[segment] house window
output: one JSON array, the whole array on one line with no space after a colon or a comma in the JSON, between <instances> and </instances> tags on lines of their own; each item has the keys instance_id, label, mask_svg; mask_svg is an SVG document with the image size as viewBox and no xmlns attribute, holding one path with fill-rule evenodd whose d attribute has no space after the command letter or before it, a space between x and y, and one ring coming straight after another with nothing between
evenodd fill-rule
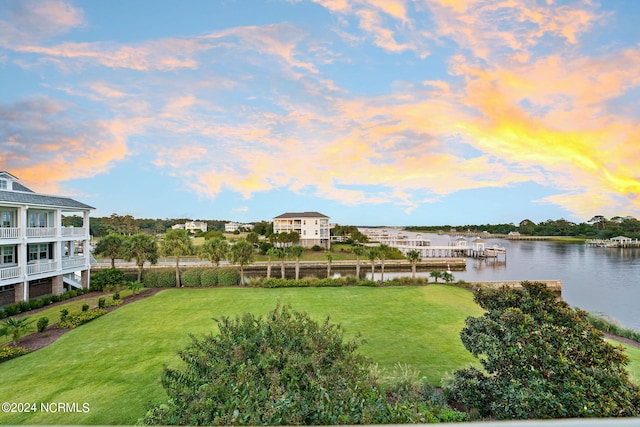
<instances>
[{"instance_id":1,"label":"house window","mask_svg":"<svg viewBox=\"0 0 640 427\"><path fill-rule=\"evenodd\" d=\"M28 220L29 224L28 226L31 227L43 227L41 228L47 227L47 216L45 212L31 212L30 211Z\"/></svg>"},{"instance_id":2,"label":"house window","mask_svg":"<svg viewBox=\"0 0 640 427\"><path fill-rule=\"evenodd\" d=\"M2 249L1 254L2 256L1 261L2 259L2 264L13 264L16 262L15 259L15 247L13 246L3 246Z\"/></svg>"},{"instance_id":3,"label":"house window","mask_svg":"<svg viewBox=\"0 0 640 427\"><path fill-rule=\"evenodd\" d=\"M13 225L13 212L9 211L2 211L1 213L0 222L1 220L0 226L3 227L12 227Z\"/></svg>"},{"instance_id":4,"label":"house window","mask_svg":"<svg viewBox=\"0 0 640 427\"><path fill-rule=\"evenodd\" d=\"M0 189L8 189L8 182L5 180L0 180Z\"/></svg>"},{"instance_id":5,"label":"house window","mask_svg":"<svg viewBox=\"0 0 640 427\"><path fill-rule=\"evenodd\" d=\"M49 259L49 244L33 244L28 246L28 260L31 261L42 259Z\"/></svg>"}]
</instances>

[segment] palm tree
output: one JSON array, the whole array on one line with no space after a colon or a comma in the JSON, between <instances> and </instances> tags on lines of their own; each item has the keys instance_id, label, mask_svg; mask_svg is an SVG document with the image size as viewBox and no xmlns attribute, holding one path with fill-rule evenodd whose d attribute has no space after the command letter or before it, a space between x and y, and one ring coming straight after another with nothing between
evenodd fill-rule
<instances>
[{"instance_id":1,"label":"palm tree","mask_svg":"<svg viewBox=\"0 0 640 427\"><path fill-rule=\"evenodd\" d=\"M245 239L240 239L233 244L229 249L229 258L232 263L240 265L241 285L244 286L244 265L250 264L254 259L254 246Z\"/></svg>"},{"instance_id":2,"label":"palm tree","mask_svg":"<svg viewBox=\"0 0 640 427\"><path fill-rule=\"evenodd\" d=\"M329 278L331 274L331 265L333 258L332 254L329 251L326 255L327 261L327 278Z\"/></svg>"},{"instance_id":3,"label":"palm tree","mask_svg":"<svg viewBox=\"0 0 640 427\"><path fill-rule=\"evenodd\" d=\"M173 256L175 259L176 281L176 288L181 286L180 280L179 261L181 256L190 255L192 252L192 243L186 231L181 229L171 229L166 232L163 240L161 242L160 251L163 256Z\"/></svg>"},{"instance_id":4,"label":"palm tree","mask_svg":"<svg viewBox=\"0 0 640 427\"><path fill-rule=\"evenodd\" d=\"M0 335L12 335L12 343L15 345L22 334L27 332L34 320L29 320L29 317L25 317L18 319L14 317L5 320L2 324L2 328L0 328Z\"/></svg>"},{"instance_id":5,"label":"palm tree","mask_svg":"<svg viewBox=\"0 0 640 427\"><path fill-rule=\"evenodd\" d=\"M205 241L203 245L200 249L197 256L201 259L208 259L216 269L219 265L220 261L224 258L228 251L228 244L225 239L218 238L214 238Z\"/></svg>"},{"instance_id":6,"label":"palm tree","mask_svg":"<svg viewBox=\"0 0 640 427\"><path fill-rule=\"evenodd\" d=\"M374 280L375 265L375 261L378 257L378 252L377 248L373 247L368 250L367 255L368 258L371 262L371 280Z\"/></svg>"},{"instance_id":7,"label":"palm tree","mask_svg":"<svg viewBox=\"0 0 640 427\"><path fill-rule=\"evenodd\" d=\"M454 281L455 280L454 276L451 272L447 271L446 271L441 276L446 283L450 283Z\"/></svg>"},{"instance_id":8,"label":"palm tree","mask_svg":"<svg viewBox=\"0 0 640 427\"><path fill-rule=\"evenodd\" d=\"M303 254L305 250L302 246L293 246L289 248L289 252L294 256L295 260L295 280L299 280L299 265L300 259Z\"/></svg>"},{"instance_id":9,"label":"palm tree","mask_svg":"<svg viewBox=\"0 0 640 427\"><path fill-rule=\"evenodd\" d=\"M364 247L360 246L357 246L353 247L352 252L356 257L356 278L359 279L360 275L360 257L364 255L365 255L365 251Z\"/></svg>"},{"instance_id":10,"label":"palm tree","mask_svg":"<svg viewBox=\"0 0 640 427\"><path fill-rule=\"evenodd\" d=\"M282 248L277 248L276 251L275 256L280 260L281 266L281 278L285 280L285 264L284 262L287 256L287 252Z\"/></svg>"},{"instance_id":11,"label":"palm tree","mask_svg":"<svg viewBox=\"0 0 640 427\"><path fill-rule=\"evenodd\" d=\"M268 258L267 265L267 279L270 279L271 271L271 262L273 257L277 257L277 255L278 249L273 247L271 249L270 247L266 254Z\"/></svg>"},{"instance_id":12,"label":"palm tree","mask_svg":"<svg viewBox=\"0 0 640 427\"><path fill-rule=\"evenodd\" d=\"M443 277L443 272L439 271L432 271L429 276L434 278L436 283L438 283L438 279L442 277Z\"/></svg>"},{"instance_id":13,"label":"palm tree","mask_svg":"<svg viewBox=\"0 0 640 427\"><path fill-rule=\"evenodd\" d=\"M384 282L384 275L385 261L390 252L390 248L389 246L385 244L381 244L378 248L378 257L380 258L381 262L381 282Z\"/></svg>"},{"instance_id":14,"label":"palm tree","mask_svg":"<svg viewBox=\"0 0 640 427\"><path fill-rule=\"evenodd\" d=\"M115 268L115 258L119 258L123 255L123 251L125 247L125 237L119 234L114 234L112 233L102 238L98 243L94 251L95 254L101 254L106 257L111 258L111 268Z\"/></svg>"},{"instance_id":15,"label":"palm tree","mask_svg":"<svg viewBox=\"0 0 640 427\"><path fill-rule=\"evenodd\" d=\"M127 239L124 251L125 259L129 260L134 259L138 268L138 275L137 280L141 283L141 279L144 262L147 261L151 262L152 264L156 264L158 259L158 249L156 241L154 237L150 235L142 233L137 233Z\"/></svg>"},{"instance_id":16,"label":"palm tree","mask_svg":"<svg viewBox=\"0 0 640 427\"><path fill-rule=\"evenodd\" d=\"M407 252L406 256L409 260L411 264L412 270L412 278L414 278L415 280L416 272L416 266L418 262L421 258L420 252L416 250L412 250Z\"/></svg>"}]
</instances>

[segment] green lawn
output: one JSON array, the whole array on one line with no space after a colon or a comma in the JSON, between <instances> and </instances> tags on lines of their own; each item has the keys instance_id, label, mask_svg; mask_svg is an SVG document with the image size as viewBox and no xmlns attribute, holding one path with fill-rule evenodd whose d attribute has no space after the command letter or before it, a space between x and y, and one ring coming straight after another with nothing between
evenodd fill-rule
<instances>
[{"instance_id":1,"label":"green lawn","mask_svg":"<svg viewBox=\"0 0 640 427\"><path fill-rule=\"evenodd\" d=\"M352 337L359 331L367 341L360 350L386 370L392 370L397 363L407 364L437 385L444 374L471 363L473 359L462 346L458 334L467 315L479 315L481 309L472 301L472 294L462 289L433 285L426 287L371 288L215 289L195 289L167 290L151 298L128 305L67 333L52 345L22 357L0 364L1 402L68 402L89 403L89 413L25 414L0 414L0 424L132 424L143 414L146 404L163 398L164 393L158 381L164 364L176 365L179 361L175 353L189 343L188 333L201 334L214 329L215 323L210 319L224 315L233 316L248 311L264 315L278 303L291 304L295 310L310 312L318 321L330 316L332 322L342 323L347 337Z\"/></svg>"}]
</instances>

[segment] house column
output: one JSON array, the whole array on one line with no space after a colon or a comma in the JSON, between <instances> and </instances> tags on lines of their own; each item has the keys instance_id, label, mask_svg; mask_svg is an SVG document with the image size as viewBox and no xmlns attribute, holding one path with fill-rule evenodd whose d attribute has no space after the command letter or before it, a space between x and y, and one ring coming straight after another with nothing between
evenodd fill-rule
<instances>
[{"instance_id":1,"label":"house column","mask_svg":"<svg viewBox=\"0 0 640 427\"><path fill-rule=\"evenodd\" d=\"M88 269L90 266L90 260L91 256L90 249L90 224L89 211L85 211L83 214L83 226L84 230L83 251L83 255L85 258L85 265ZM87 285L89 282L87 280Z\"/></svg>"},{"instance_id":2,"label":"house column","mask_svg":"<svg viewBox=\"0 0 640 427\"><path fill-rule=\"evenodd\" d=\"M28 301L28 282L19 282L14 285L14 302L17 303L24 301Z\"/></svg>"},{"instance_id":3,"label":"house column","mask_svg":"<svg viewBox=\"0 0 640 427\"><path fill-rule=\"evenodd\" d=\"M61 210L57 208L54 212L54 224L56 231L56 240L54 244L54 253L53 257L56 264L56 270L61 272L62 268L62 263L63 243L61 239L62 235L62 225Z\"/></svg>"},{"instance_id":4,"label":"house column","mask_svg":"<svg viewBox=\"0 0 640 427\"><path fill-rule=\"evenodd\" d=\"M64 289L63 282L63 277L62 275L52 276L52 294L54 295L58 295L62 294Z\"/></svg>"},{"instance_id":5,"label":"house column","mask_svg":"<svg viewBox=\"0 0 640 427\"><path fill-rule=\"evenodd\" d=\"M18 246L18 263L20 270L20 275L26 283L27 282L28 264L28 255L27 232L27 213L28 207L24 206L19 208L18 217L18 226L20 230L19 237L21 242Z\"/></svg>"},{"instance_id":6,"label":"house column","mask_svg":"<svg viewBox=\"0 0 640 427\"><path fill-rule=\"evenodd\" d=\"M81 273L81 285L83 289L89 289L90 285L90 270L82 270Z\"/></svg>"}]
</instances>

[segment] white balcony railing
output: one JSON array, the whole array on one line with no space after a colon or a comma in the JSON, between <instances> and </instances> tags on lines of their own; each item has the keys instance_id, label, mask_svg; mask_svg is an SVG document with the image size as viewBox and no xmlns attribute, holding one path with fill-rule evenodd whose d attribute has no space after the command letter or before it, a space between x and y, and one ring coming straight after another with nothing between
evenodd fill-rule
<instances>
[{"instance_id":1,"label":"white balcony railing","mask_svg":"<svg viewBox=\"0 0 640 427\"><path fill-rule=\"evenodd\" d=\"M31 275L53 271L57 270L57 262L54 260L39 260L38 262L31 264L27 265L27 275Z\"/></svg>"},{"instance_id":2,"label":"white balcony railing","mask_svg":"<svg viewBox=\"0 0 640 427\"><path fill-rule=\"evenodd\" d=\"M86 257L69 257L67 258L63 258L62 261L62 268L65 269L73 268L78 267L83 267L86 265L87 261Z\"/></svg>"},{"instance_id":3,"label":"white balcony railing","mask_svg":"<svg viewBox=\"0 0 640 427\"><path fill-rule=\"evenodd\" d=\"M62 236L66 237L71 236L84 236L85 234L85 228L83 227L62 227Z\"/></svg>"},{"instance_id":4,"label":"white balcony railing","mask_svg":"<svg viewBox=\"0 0 640 427\"><path fill-rule=\"evenodd\" d=\"M16 227L1 227L0 230L0 239L14 239L19 237L20 235L20 228Z\"/></svg>"},{"instance_id":5,"label":"white balcony railing","mask_svg":"<svg viewBox=\"0 0 640 427\"><path fill-rule=\"evenodd\" d=\"M55 237L57 229L54 227L29 227L26 229L27 237Z\"/></svg>"},{"instance_id":6,"label":"white balcony railing","mask_svg":"<svg viewBox=\"0 0 640 427\"><path fill-rule=\"evenodd\" d=\"M20 275L20 267L18 266L11 266L13 267L8 267L0 268L0 280L10 279L12 278L19 277Z\"/></svg>"}]
</instances>

